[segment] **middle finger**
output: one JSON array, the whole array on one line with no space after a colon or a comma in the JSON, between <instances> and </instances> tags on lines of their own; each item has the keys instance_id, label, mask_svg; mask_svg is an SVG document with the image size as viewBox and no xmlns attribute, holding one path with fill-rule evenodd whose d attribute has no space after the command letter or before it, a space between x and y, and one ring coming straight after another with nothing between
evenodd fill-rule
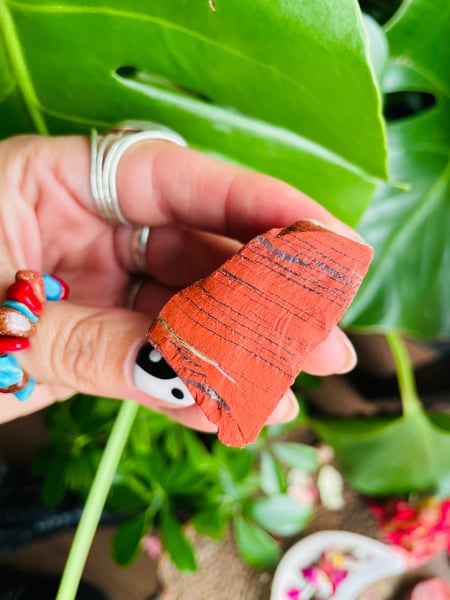
<instances>
[{"instance_id":1,"label":"middle finger","mask_svg":"<svg viewBox=\"0 0 450 600\"><path fill-rule=\"evenodd\" d=\"M178 226L167 225L151 228L146 250L147 267L147 273L152 279L165 286L176 289L180 289L204 277L216 269L227 259L238 251L241 245L240 243L216 234L188 229ZM128 272L132 269L130 249L133 230L129 228L118 230L117 249L120 261Z\"/></svg>"}]
</instances>

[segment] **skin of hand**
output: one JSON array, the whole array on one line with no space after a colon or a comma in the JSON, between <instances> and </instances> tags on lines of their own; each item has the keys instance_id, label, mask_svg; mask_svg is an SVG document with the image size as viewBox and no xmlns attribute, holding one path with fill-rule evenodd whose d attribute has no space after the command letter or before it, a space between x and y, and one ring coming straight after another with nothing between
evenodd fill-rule
<instances>
[{"instance_id":1,"label":"skin of hand","mask_svg":"<svg viewBox=\"0 0 450 600\"><path fill-rule=\"evenodd\" d=\"M163 141L143 142L131 147L124 155L118 168L117 187L122 212L130 222L152 227L147 248L148 276L136 300L135 310L124 309L130 284L132 227L113 226L97 215L89 185L90 149L88 137L79 136L53 137L19 136L0 142L0 303L17 270L30 269L56 275L66 281L71 291L69 301L46 304L30 347L14 354L21 365L39 383L28 402L21 403L9 393L0 395L0 423L40 409L56 401L65 399L77 392L134 400L165 413L193 428L215 431L198 407L174 408L136 389L133 382L133 365L150 323L173 293L213 271L252 237L273 227L285 227L300 219L314 219L342 234L360 240L357 234L304 194L276 179L221 162L198 152ZM309 355L304 371L319 375L348 372L356 365L356 355L347 337L337 326L327 339ZM289 390L269 419L269 423L288 421L296 415L298 408L294 395Z\"/></svg>"},{"instance_id":2,"label":"skin of hand","mask_svg":"<svg viewBox=\"0 0 450 600\"><path fill-rule=\"evenodd\" d=\"M450 583L439 577L436 577L420 583L415 587L411 595L410 600L450 600Z\"/></svg>"}]
</instances>

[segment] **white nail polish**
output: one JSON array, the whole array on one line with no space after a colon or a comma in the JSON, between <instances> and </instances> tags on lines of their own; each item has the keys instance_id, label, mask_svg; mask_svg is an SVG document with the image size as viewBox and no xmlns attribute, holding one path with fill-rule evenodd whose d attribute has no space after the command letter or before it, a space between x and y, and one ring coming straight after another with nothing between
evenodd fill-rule
<instances>
[{"instance_id":1,"label":"white nail polish","mask_svg":"<svg viewBox=\"0 0 450 600\"><path fill-rule=\"evenodd\" d=\"M195 402L191 394L186 386L164 359L148 342L139 350L134 367L134 380L136 388L157 399L178 407L185 407L193 405Z\"/></svg>"}]
</instances>

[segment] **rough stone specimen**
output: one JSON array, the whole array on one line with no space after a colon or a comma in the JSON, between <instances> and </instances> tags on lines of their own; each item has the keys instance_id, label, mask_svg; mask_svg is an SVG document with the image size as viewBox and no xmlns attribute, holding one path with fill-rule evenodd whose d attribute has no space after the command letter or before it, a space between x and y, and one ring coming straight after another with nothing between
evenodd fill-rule
<instances>
[{"instance_id":1,"label":"rough stone specimen","mask_svg":"<svg viewBox=\"0 0 450 600\"><path fill-rule=\"evenodd\" d=\"M274 229L253 239L212 274L174 295L164 307L148 331L148 339L183 381L208 419L218 426L218 436L223 443L241 447L255 439L268 417L301 370L306 357L319 344L326 339L353 299L369 266L374 252L369 246L339 235L310 221L300 221L285 229Z\"/></svg>"}]
</instances>

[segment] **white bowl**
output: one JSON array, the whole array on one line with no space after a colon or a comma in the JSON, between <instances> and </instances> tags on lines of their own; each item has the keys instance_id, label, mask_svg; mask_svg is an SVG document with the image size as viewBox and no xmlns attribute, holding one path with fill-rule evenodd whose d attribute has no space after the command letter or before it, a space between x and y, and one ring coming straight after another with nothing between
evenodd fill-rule
<instances>
[{"instance_id":1,"label":"white bowl","mask_svg":"<svg viewBox=\"0 0 450 600\"><path fill-rule=\"evenodd\" d=\"M365 536L345 531L336 531L330 530L315 533L308 536L291 547L281 560L276 570L272 584L271 600L291 600L286 591L300 582L299 570L313 564L321 555L324 550L332 548L339 550L352 550L358 555L358 559L348 566L349 571L346 577L338 586L335 593L324 597L334 600L354 600L361 591L374 582L383 578L403 573L407 568L405 561L388 546Z\"/></svg>"}]
</instances>

